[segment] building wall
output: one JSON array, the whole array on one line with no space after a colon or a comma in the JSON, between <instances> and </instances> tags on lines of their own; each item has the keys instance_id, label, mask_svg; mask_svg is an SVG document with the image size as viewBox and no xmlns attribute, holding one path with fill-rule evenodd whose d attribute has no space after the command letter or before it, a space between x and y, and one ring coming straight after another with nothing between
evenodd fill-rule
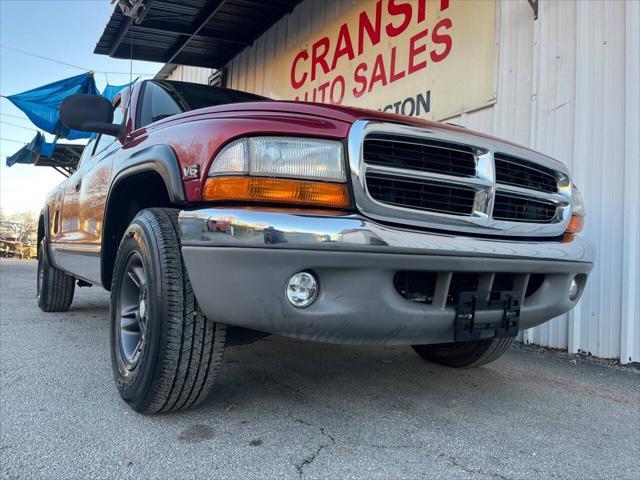
<instances>
[{"instance_id":1,"label":"building wall","mask_svg":"<svg viewBox=\"0 0 640 480\"><path fill-rule=\"evenodd\" d=\"M213 69L207 68L194 67L178 65L167 77L168 80L173 80L196 83L207 84L209 77L213 71Z\"/></svg>"},{"instance_id":2,"label":"building wall","mask_svg":"<svg viewBox=\"0 0 640 480\"><path fill-rule=\"evenodd\" d=\"M578 306L570 313L524 333L523 341L609 358L619 358L623 364L640 360L640 2L633 0L593 0L571 1L541 0L538 20L534 21L532 9L526 0L499 1L497 24L499 31L498 95L496 105L452 118L448 121L526 145L565 162L573 173L574 180L585 196L588 216L584 235L597 245L596 263L587 288ZM227 66L227 87L259 93L269 93L271 79L284 73L270 69L272 60L301 42L310 30L339 16L354 4L353 0L320 2L307 0L275 25ZM191 67L178 67L169 78L206 83L210 70Z\"/></svg>"}]
</instances>

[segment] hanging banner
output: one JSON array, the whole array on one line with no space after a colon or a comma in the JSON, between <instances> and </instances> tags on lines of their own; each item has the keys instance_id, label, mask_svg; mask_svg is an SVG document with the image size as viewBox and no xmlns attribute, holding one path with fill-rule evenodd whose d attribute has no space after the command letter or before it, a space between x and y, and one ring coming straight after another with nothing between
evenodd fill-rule
<instances>
[{"instance_id":1,"label":"hanging banner","mask_svg":"<svg viewBox=\"0 0 640 480\"><path fill-rule=\"evenodd\" d=\"M302 44L280 56L274 63L270 95L274 98L337 104L369 108L418 117L440 120L496 103L497 41L495 32L496 10L495 0L371 0L357 2L349 11L318 31L312 31Z\"/></svg>"}]
</instances>

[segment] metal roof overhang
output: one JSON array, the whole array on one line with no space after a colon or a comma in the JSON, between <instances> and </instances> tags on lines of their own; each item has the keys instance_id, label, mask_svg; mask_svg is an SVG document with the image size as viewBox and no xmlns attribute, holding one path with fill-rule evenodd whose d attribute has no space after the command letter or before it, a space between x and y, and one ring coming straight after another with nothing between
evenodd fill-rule
<instances>
[{"instance_id":1,"label":"metal roof overhang","mask_svg":"<svg viewBox=\"0 0 640 480\"><path fill-rule=\"evenodd\" d=\"M40 155L33 164L36 166L41 166L52 167L67 177L76 170L82 153L86 145L79 144L61 143L57 143L53 152L50 157Z\"/></svg>"},{"instance_id":2,"label":"metal roof overhang","mask_svg":"<svg viewBox=\"0 0 640 480\"><path fill-rule=\"evenodd\" d=\"M185 0L181 1L161 0L138 0L133 3L141 6L135 19L124 14L120 6L116 6L93 53L107 55L111 57L213 68L221 68L285 15L293 10L302 0Z\"/></svg>"}]
</instances>

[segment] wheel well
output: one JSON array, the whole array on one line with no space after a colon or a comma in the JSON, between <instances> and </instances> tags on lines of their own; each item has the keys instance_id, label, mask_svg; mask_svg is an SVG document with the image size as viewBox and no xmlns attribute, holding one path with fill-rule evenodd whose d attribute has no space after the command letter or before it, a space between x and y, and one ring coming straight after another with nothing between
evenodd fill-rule
<instances>
[{"instance_id":1,"label":"wheel well","mask_svg":"<svg viewBox=\"0 0 640 480\"><path fill-rule=\"evenodd\" d=\"M101 274L102 286L110 291L114 264L120 242L126 229L138 212L146 208L157 207L170 207L171 203L167 188L161 175L154 171L144 171L127 177L117 183L110 193L105 213L102 245Z\"/></svg>"}]
</instances>

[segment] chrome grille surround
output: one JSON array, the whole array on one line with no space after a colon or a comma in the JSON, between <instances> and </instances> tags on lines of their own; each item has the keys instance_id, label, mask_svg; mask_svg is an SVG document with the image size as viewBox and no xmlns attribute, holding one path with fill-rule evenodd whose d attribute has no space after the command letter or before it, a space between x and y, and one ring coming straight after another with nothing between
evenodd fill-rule
<instances>
[{"instance_id":1,"label":"chrome grille surround","mask_svg":"<svg viewBox=\"0 0 640 480\"><path fill-rule=\"evenodd\" d=\"M433 126L417 127L383 122L360 120L351 125L348 140L349 161L354 195L357 207L366 216L384 222L455 232L490 235L528 237L556 237L563 234L570 220L571 212L571 184L566 166L551 158L528 149L495 139L476 135L472 133ZM406 137L408 142L412 138L457 144L472 148L476 163L475 176L459 176L369 164L363 159L363 148L366 137L373 132ZM463 186L475 190L475 200L470 215L464 215L420 210L382 203L374 199L367 190L367 173L398 178L404 178L452 186ZM495 170L494 153L502 153L545 168L554 172L558 185L556 194L510 185L497 183ZM526 221L497 220L492 217L496 192L506 195L555 205L556 213L552 219L543 223L533 223Z\"/></svg>"}]
</instances>

